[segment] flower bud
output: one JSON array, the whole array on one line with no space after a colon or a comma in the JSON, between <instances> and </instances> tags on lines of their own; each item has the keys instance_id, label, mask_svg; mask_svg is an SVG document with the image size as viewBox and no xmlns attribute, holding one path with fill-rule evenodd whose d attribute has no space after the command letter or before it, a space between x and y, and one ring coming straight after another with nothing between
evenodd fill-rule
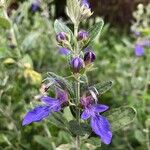
<instances>
[{"instance_id":1,"label":"flower bud","mask_svg":"<svg viewBox=\"0 0 150 150\"><path fill-rule=\"evenodd\" d=\"M90 64L95 61L96 57L94 53L91 51L87 51L84 56L84 61L86 65L89 64Z\"/></svg>"},{"instance_id":2,"label":"flower bud","mask_svg":"<svg viewBox=\"0 0 150 150\"><path fill-rule=\"evenodd\" d=\"M35 12L39 10L40 8L40 4L39 0L35 0L31 5L31 8L32 12Z\"/></svg>"},{"instance_id":3,"label":"flower bud","mask_svg":"<svg viewBox=\"0 0 150 150\"><path fill-rule=\"evenodd\" d=\"M78 38L77 36L78 41L86 41L87 40L89 36L88 32L87 32L83 30L78 32Z\"/></svg>"},{"instance_id":4,"label":"flower bud","mask_svg":"<svg viewBox=\"0 0 150 150\"><path fill-rule=\"evenodd\" d=\"M84 67L84 63L82 59L80 57L76 57L72 59L70 63L71 67L71 69L72 69L74 73L79 73L82 68Z\"/></svg>"},{"instance_id":5,"label":"flower bud","mask_svg":"<svg viewBox=\"0 0 150 150\"><path fill-rule=\"evenodd\" d=\"M81 19L86 19L90 17L93 13L92 14L91 10L88 0L82 0L81 3Z\"/></svg>"},{"instance_id":6,"label":"flower bud","mask_svg":"<svg viewBox=\"0 0 150 150\"><path fill-rule=\"evenodd\" d=\"M56 39L58 43L61 43L67 40L68 38L67 34L65 32L61 32L56 35Z\"/></svg>"}]
</instances>

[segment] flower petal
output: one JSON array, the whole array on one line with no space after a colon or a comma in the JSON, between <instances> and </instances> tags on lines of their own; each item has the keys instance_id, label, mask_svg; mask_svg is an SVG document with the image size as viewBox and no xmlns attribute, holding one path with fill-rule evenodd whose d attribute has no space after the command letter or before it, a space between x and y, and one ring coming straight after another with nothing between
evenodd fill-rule
<instances>
[{"instance_id":1,"label":"flower petal","mask_svg":"<svg viewBox=\"0 0 150 150\"><path fill-rule=\"evenodd\" d=\"M143 56L144 54L144 50L143 46L142 46L138 44L136 44L135 47L135 55L138 56Z\"/></svg>"},{"instance_id":2,"label":"flower petal","mask_svg":"<svg viewBox=\"0 0 150 150\"><path fill-rule=\"evenodd\" d=\"M49 106L38 106L36 107L32 110L27 113L24 118L22 123L23 127L25 125L27 125L33 122L38 122L45 118L49 115L50 111L51 111Z\"/></svg>"},{"instance_id":3,"label":"flower petal","mask_svg":"<svg viewBox=\"0 0 150 150\"><path fill-rule=\"evenodd\" d=\"M69 55L70 54L70 50L66 49L68 48L63 48L63 47L59 49L59 53L62 55Z\"/></svg>"},{"instance_id":4,"label":"flower petal","mask_svg":"<svg viewBox=\"0 0 150 150\"><path fill-rule=\"evenodd\" d=\"M52 98L47 96L43 96L41 99L43 102L50 106L52 106L56 104L57 102L58 104L58 99Z\"/></svg>"},{"instance_id":5,"label":"flower petal","mask_svg":"<svg viewBox=\"0 0 150 150\"><path fill-rule=\"evenodd\" d=\"M66 102L68 100L68 96L67 92L62 90L58 88L56 88L56 95L57 99L59 99L61 103Z\"/></svg>"},{"instance_id":6,"label":"flower petal","mask_svg":"<svg viewBox=\"0 0 150 150\"><path fill-rule=\"evenodd\" d=\"M106 111L108 108L109 110L109 107L105 105L95 104L97 105L93 105L94 111L96 113L100 113Z\"/></svg>"},{"instance_id":7,"label":"flower petal","mask_svg":"<svg viewBox=\"0 0 150 150\"><path fill-rule=\"evenodd\" d=\"M112 132L110 130L110 125L108 121L105 117L99 115L95 115L97 116L92 117L91 122L91 126L93 131L99 136L100 136L100 137L103 143L104 142L106 144L110 144L111 142L112 136Z\"/></svg>"},{"instance_id":8,"label":"flower petal","mask_svg":"<svg viewBox=\"0 0 150 150\"><path fill-rule=\"evenodd\" d=\"M44 97L42 97L41 100L46 103L49 107L51 111L57 112L60 111L62 102L58 99L53 98L46 96Z\"/></svg>"},{"instance_id":9,"label":"flower petal","mask_svg":"<svg viewBox=\"0 0 150 150\"><path fill-rule=\"evenodd\" d=\"M81 117L83 120L87 120L91 115L89 109L85 109L81 115Z\"/></svg>"}]
</instances>

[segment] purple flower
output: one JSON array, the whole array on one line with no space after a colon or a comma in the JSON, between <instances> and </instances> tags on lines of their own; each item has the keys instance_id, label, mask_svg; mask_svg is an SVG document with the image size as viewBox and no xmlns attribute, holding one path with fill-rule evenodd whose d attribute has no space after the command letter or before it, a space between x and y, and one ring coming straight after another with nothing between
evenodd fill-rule
<instances>
[{"instance_id":1,"label":"purple flower","mask_svg":"<svg viewBox=\"0 0 150 150\"><path fill-rule=\"evenodd\" d=\"M140 36L142 34L138 31L134 31L135 36Z\"/></svg>"},{"instance_id":2,"label":"purple flower","mask_svg":"<svg viewBox=\"0 0 150 150\"><path fill-rule=\"evenodd\" d=\"M84 120L86 120L90 118L91 118L90 123L91 126L94 133L98 135L101 139L102 142L106 144L110 144L112 139L112 133L110 129L110 124L108 120L104 117L99 114L100 113L106 111L108 108L109 107L105 105L95 104L92 96L87 96L89 97L82 97L81 100L81 104L84 108L84 110L82 114L81 113L81 118Z\"/></svg>"},{"instance_id":3,"label":"purple flower","mask_svg":"<svg viewBox=\"0 0 150 150\"><path fill-rule=\"evenodd\" d=\"M135 46L135 55L138 56L143 56L144 54L144 47L142 46L143 45L137 44Z\"/></svg>"},{"instance_id":4,"label":"purple flower","mask_svg":"<svg viewBox=\"0 0 150 150\"><path fill-rule=\"evenodd\" d=\"M89 4L88 0L82 0L81 3L82 6L89 8L90 7Z\"/></svg>"},{"instance_id":5,"label":"purple flower","mask_svg":"<svg viewBox=\"0 0 150 150\"><path fill-rule=\"evenodd\" d=\"M40 9L40 4L39 0L35 0L31 5L31 8L32 12L35 12Z\"/></svg>"},{"instance_id":6,"label":"purple flower","mask_svg":"<svg viewBox=\"0 0 150 150\"><path fill-rule=\"evenodd\" d=\"M70 50L66 48L62 47L60 48L59 49L59 53L63 55L68 55L70 52Z\"/></svg>"},{"instance_id":7,"label":"purple flower","mask_svg":"<svg viewBox=\"0 0 150 150\"><path fill-rule=\"evenodd\" d=\"M76 57L72 59L70 63L71 67L71 69L72 69L74 73L79 73L82 68L84 67L84 63L82 59L80 57Z\"/></svg>"},{"instance_id":8,"label":"purple flower","mask_svg":"<svg viewBox=\"0 0 150 150\"><path fill-rule=\"evenodd\" d=\"M85 64L90 64L95 61L96 57L94 53L91 51L87 51L84 56L84 60Z\"/></svg>"},{"instance_id":9,"label":"purple flower","mask_svg":"<svg viewBox=\"0 0 150 150\"><path fill-rule=\"evenodd\" d=\"M66 40L67 40L67 34L65 32L61 32L57 34L56 37L57 42L61 43L62 42Z\"/></svg>"},{"instance_id":10,"label":"purple flower","mask_svg":"<svg viewBox=\"0 0 150 150\"><path fill-rule=\"evenodd\" d=\"M78 39L79 41L83 41L81 40L86 41L88 39L89 35L87 31L81 30L83 31L79 31L78 34L77 40Z\"/></svg>"},{"instance_id":11,"label":"purple flower","mask_svg":"<svg viewBox=\"0 0 150 150\"><path fill-rule=\"evenodd\" d=\"M41 105L36 107L32 110L27 113L23 119L22 126L27 125L33 122L39 122L48 116L53 112L57 112L61 110L61 108L62 104L67 103L68 99L68 95L66 91L62 91L62 90L57 88L56 91L56 98L49 97L47 96L43 96L41 99L42 102L44 102L44 105Z\"/></svg>"}]
</instances>

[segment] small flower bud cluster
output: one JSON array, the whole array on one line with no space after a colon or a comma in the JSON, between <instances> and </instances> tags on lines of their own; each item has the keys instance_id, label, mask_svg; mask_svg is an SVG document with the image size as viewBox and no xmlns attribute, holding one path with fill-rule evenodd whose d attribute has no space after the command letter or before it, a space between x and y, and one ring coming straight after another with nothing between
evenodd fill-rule
<instances>
[{"instance_id":1,"label":"small flower bud cluster","mask_svg":"<svg viewBox=\"0 0 150 150\"><path fill-rule=\"evenodd\" d=\"M74 56L75 53L67 48L67 45L71 44L70 43L70 39L66 32L61 32L56 35L56 39L59 45L62 46L59 50L59 53L65 55L71 54L72 58L70 61L70 67L73 73L80 73L83 69L87 67L95 61L96 57L94 53L90 50L86 50L86 52L84 52L84 56L81 57L80 53ZM84 30L80 30L78 33L76 38L80 45L84 44L84 43L88 42L89 36L88 32Z\"/></svg>"}]
</instances>

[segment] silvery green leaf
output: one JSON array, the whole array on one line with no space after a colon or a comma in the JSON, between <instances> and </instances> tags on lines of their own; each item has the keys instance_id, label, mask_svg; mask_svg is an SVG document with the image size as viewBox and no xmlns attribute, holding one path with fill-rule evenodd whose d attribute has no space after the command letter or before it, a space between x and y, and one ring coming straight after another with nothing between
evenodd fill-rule
<instances>
[{"instance_id":1,"label":"silvery green leaf","mask_svg":"<svg viewBox=\"0 0 150 150\"><path fill-rule=\"evenodd\" d=\"M71 84L64 78L60 76L55 74L56 73L50 72L48 72L48 76L51 77L56 81L57 81L57 82L62 89L66 89L67 87L67 89L70 94L70 95L74 95L74 92Z\"/></svg>"},{"instance_id":2,"label":"silvery green leaf","mask_svg":"<svg viewBox=\"0 0 150 150\"><path fill-rule=\"evenodd\" d=\"M80 17L81 13L80 12L80 1L78 0L67 0L67 6L66 10L67 14L73 23L76 24L78 22L79 22Z\"/></svg>"},{"instance_id":3,"label":"silvery green leaf","mask_svg":"<svg viewBox=\"0 0 150 150\"><path fill-rule=\"evenodd\" d=\"M111 129L113 132L123 128L128 125L132 122L133 122L133 121L136 116L136 110L134 108L126 106L124 106L119 108L113 109L103 114L107 114L105 116L107 117L110 122L111 126Z\"/></svg>"},{"instance_id":4,"label":"silvery green leaf","mask_svg":"<svg viewBox=\"0 0 150 150\"><path fill-rule=\"evenodd\" d=\"M110 90L113 84L113 82L111 81L103 81L105 82L95 84L95 85L89 87L89 90L92 90L96 92L96 94L103 94L109 90Z\"/></svg>"},{"instance_id":5,"label":"silvery green leaf","mask_svg":"<svg viewBox=\"0 0 150 150\"><path fill-rule=\"evenodd\" d=\"M54 27L56 34L61 33L59 32L63 32L67 33L72 37L73 34L71 30L67 27L65 23L61 21L56 19L54 23Z\"/></svg>"},{"instance_id":6,"label":"silvery green leaf","mask_svg":"<svg viewBox=\"0 0 150 150\"><path fill-rule=\"evenodd\" d=\"M21 46L22 46L24 50L27 50L35 47L38 39L40 35L40 32L32 32L28 34L23 41Z\"/></svg>"},{"instance_id":7,"label":"silvery green leaf","mask_svg":"<svg viewBox=\"0 0 150 150\"><path fill-rule=\"evenodd\" d=\"M62 116L64 115L60 112L54 112L56 113L51 113L53 114L49 117L48 121L52 124L56 126L65 130L66 130L67 125L68 127L68 122L66 118Z\"/></svg>"},{"instance_id":8,"label":"silvery green leaf","mask_svg":"<svg viewBox=\"0 0 150 150\"><path fill-rule=\"evenodd\" d=\"M69 130L70 130L72 134L76 135L80 135L83 136L83 135L90 134L92 132L90 126L88 124L84 123L80 123L75 120L71 120L69 123Z\"/></svg>"},{"instance_id":9,"label":"silvery green leaf","mask_svg":"<svg viewBox=\"0 0 150 150\"><path fill-rule=\"evenodd\" d=\"M89 40L86 44L85 47L87 47L87 45L94 41L96 37L100 34L102 29L104 25L104 21L102 19L100 22L96 23L88 30L89 36Z\"/></svg>"}]
</instances>

